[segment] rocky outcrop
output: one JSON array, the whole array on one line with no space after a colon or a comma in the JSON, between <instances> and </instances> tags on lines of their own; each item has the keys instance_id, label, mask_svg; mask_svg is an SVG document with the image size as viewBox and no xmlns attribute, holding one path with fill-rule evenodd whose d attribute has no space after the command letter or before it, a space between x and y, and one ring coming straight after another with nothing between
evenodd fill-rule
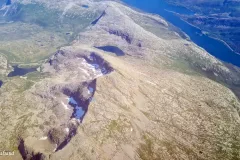
<instances>
[{"instance_id":1,"label":"rocky outcrop","mask_svg":"<svg viewBox=\"0 0 240 160\"><path fill-rule=\"evenodd\" d=\"M22 156L23 160L47 160L48 158L48 157L41 153L36 152L30 147L25 144L24 140L21 139L19 143L18 149L20 153Z\"/></svg>"},{"instance_id":2,"label":"rocky outcrop","mask_svg":"<svg viewBox=\"0 0 240 160\"><path fill-rule=\"evenodd\" d=\"M7 74L8 68L8 62L5 56L4 56L0 54L0 75L2 76Z\"/></svg>"},{"instance_id":3,"label":"rocky outcrop","mask_svg":"<svg viewBox=\"0 0 240 160\"><path fill-rule=\"evenodd\" d=\"M53 153L63 149L77 133L78 126L82 123L85 116L87 114L89 105L93 99L96 88L97 78L111 73L113 69L108 62L105 61L102 57L97 54L92 52L82 51L75 52L65 49L59 51L48 60L42 67L42 72L50 77L51 77L51 83L44 81L35 88L32 89L32 94L38 103L48 104L47 108L51 111L58 120L55 124L50 126L44 131L45 133L40 139L36 139L30 136L26 138L28 139L27 148L25 143L25 139L21 140L19 147L19 150L24 159L43 158ZM50 149L42 148L43 143L50 145ZM71 73L78 68L78 72ZM60 80L59 77L63 77ZM47 102L55 101L51 103Z\"/></svg>"},{"instance_id":4,"label":"rocky outcrop","mask_svg":"<svg viewBox=\"0 0 240 160\"><path fill-rule=\"evenodd\" d=\"M88 22L88 27L82 32L74 34L75 40L66 47L62 47L49 58L43 62L37 73L28 75L24 78L20 77L7 78L1 89L0 104L0 127L1 133L0 150L7 148L14 149L19 144L15 142L21 137L18 149L23 159L41 159L62 160L97 159L190 159L214 159L239 159L240 124L239 113L240 104L238 99L231 90L225 86L206 77L202 72L207 73L212 76L226 79L230 82L238 82L239 69L229 67L204 51L190 41L181 38L169 24L158 16L137 12L128 7L116 2L106 1L65 1L33 0L24 3L41 2L48 10L61 12L60 17L69 16L69 18L83 14ZM121 56L111 55L109 51L116 54L120 52L125 54ZM83 4L87 4L88 8L81 9ZM100 17L95 24L90 23ZM103 48L113 46L114 48ZM105 15L101 16L104 10Z\"/></svg>"}]
</instances>

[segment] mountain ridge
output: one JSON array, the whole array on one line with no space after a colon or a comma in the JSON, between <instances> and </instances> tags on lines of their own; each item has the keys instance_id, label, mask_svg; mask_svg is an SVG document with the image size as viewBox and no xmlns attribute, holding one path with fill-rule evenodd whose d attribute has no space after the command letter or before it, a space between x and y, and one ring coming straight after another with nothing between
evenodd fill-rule
<instances>
[{"instance_id":1,"label":"mountain ridge","mask_svg":"<svg viewBox=\"0 0 240 160\"><path fill-rule=\"evenodd\" d=\"M0 104L1 108L0 125L2 132L0 150L5 148L16 151L16 159L26 159L37 158L55 160L59 159L145 159L228 159L239 158L239 146L240 104L238 99L230 89L223 85L227 83L239 84L239 68L232 69L190 41L183 38L173 29L169 23L157 16L137 12L122 4L110 1L83 1L79 0L70 5L77 8L65 10L67 1L41 1L46 8L36 7L41 11L46 9L52 11L54 8L64 14L57 14L63 22L70 22L61 16L73 17L72 23L76 17L90 15L86 26L81 30L64 30L59 33L52 32L52 36L61 37L67 33L74 34L74 40L69 45L58 48L56 52L44 61L40 61L38 72L32 73L22 77L5 78L4 83L0 90ZM111 51L100 49L107 46L116 46L124 53L122 57ZM222 84L207 78L204 74L209 74L219 80ZM23 1L22 9L34 1ZM48 31L48 26L44 27L37 22L38 27ZM27 25L32 21L26 20L20 23ZM89 8L80 8L84 3ZM21 1L16 1L12 3L21 3ZM83 10L80 15L79 10ZM90 24L95 21L94 25ZM159 27L159 31L155 30Z\"/></svg>"}]
</instances>

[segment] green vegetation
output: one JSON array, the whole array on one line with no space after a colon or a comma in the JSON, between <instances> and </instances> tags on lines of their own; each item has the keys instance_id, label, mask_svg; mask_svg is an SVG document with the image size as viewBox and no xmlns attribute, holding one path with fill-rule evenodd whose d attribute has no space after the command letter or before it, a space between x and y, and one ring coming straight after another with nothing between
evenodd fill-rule
<instances>
[{"instance_id":1,"label":"green vegetation","mask_svg":"<svg viewBox=\"0 0 240 160\"><path fill-rule=\"evenodd\" d=\"M207 0L194 0L196 1L188 0L167 0L168 2L181 6L183 6L190 9L194 11L198 14L194 15L185 15L181 17L185 19L185 20L194 25L200 28L206 32L211 36L215 38L220 39L226 42L232 48L237 52L240 53L240 30L239 26L240 22L238 17L240 16L240 1L236 1L216 0L211 1Z\"/></svg>"},{"instance_id":2,"label":"green vegetation","mask_svg":"<svg viewBox=\"0 0 240 160\"><path fill-rule=\"evenodd\" d=\"M154 149L154 143L156 142L147 135L143 135L142 140L143 138L144 143L141 143L138 149L137 150L138 156L143 160L162 160L162 159L159 152L157 154L156 151Z\"/></svg>"},{"instance_id":3,"label":"green vegetation","mask_svg":"<svg viewBox=\"0 0 240 160\"><path fill-rule=\"evenodd\" d=\"M115 131L115 130L120 132L122 129L121 127L116 120L112 120L109 125L109 130L111 131Z\"/></svg>"},{"instance_id":4,"label":"green vegetation","mask_svg":"<svg viewBox=\"0 0 240 160\"><path fill-rule=\"evenodd\" d=\"M1 53L7 56L9 63L24 63L26 64L35 62L39 62L47 58L51 55L56 52L59 47L64 46L68 44L74 40L78 36L79 32L83 31L94 19L98 17L100 13L96 12L87 12L81 13L81 10L78 8L74 8L65 13L64 14L62 10L54 9L48 10L44 5L36 3L34 4L24 4L16 3L12 10L5 16L5 21L15 22L13 23L4 23L0 24L0 34L2 35L0 38L0 53Z\"/></svg>"}]
</instances>

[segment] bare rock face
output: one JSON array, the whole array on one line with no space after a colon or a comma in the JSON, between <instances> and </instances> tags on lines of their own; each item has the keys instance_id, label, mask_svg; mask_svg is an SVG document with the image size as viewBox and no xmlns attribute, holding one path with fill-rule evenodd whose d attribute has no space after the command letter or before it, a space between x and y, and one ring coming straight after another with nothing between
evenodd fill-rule
<instances>
[{"instance_id":1,"label":"bare rock face","mask_svg":"<svg viewBox=\"0 0 240 160\"><path fill-rule=\"evenodd\" d=\"M34 132L32 133L20 143L19 147L24 151L20 152L25 159L40 157L43 159L53 153L64 148L77 133L78 126L82 123L85 116L88 111L88 107L93 98L96 88L96 78L112 73L113 69L108 62L107 62L100 56L93 52L81 51L75 52L67 50L60 50L47 61L42 67L42 72L50 77L46 80L41 82L35 87L31 89L28 101L31 101L31 97L34 97L34 104L45 104L44 108L51 115L49 120L52 121L47 123L43 121L43 124L49 124L41 133L43 134L41 138L37 139L31 136ZM47 115L41 115L43 119L47 120ZM25 139L32 139L26 142ZM42 147L47 145L49 148ZM80 70L76 70L77 67Z\"/></svg>"},{"instance_id":2,"label":"bare rock face","mask_svg":"<svg viewBox=\"0 0 240 160\"><path fill-rule=\"evenodd\" d=\"M40 65L39 72L22 77L9 78L0 90L0 124L1 133L0 150L7 148L13 149L21 155L19 159L39 159L62 160L97 159L182 159L186 160L199 159L209 159L213 160L224 159L239 159L240 125L240 119L239 115L240 107L239 98L224 84L239 84L239 68L231 67L221 62L188 40L182 38L171 25L158 16L138 12L120 3L109 1L71 1L25 0L12 2L23 4L42 4L45 9L57 11L65 14L60 14L60 21L65 16L73 17L89 15L89 25L81 32L74 33L74 39L69 46L62 47ZM97 14L94 20L92 14ZM80 7L85 4L89 7ZM121 53L120 57L117 53Z\"/></svg>"},{"instance_id":3,"label":"bare rock face","mask_svg":"<svg viewBox=\"0 0 240 160\"><path fill-rule=\"evenodd\" d=\"M4 57L4 56L0 54L0 75L4 75L7 74L8 64L6 57Z\"/></svg>"},{"instance_id":4,"label":"bare rock face","mask_svg":"<svg viewBox=\"0 0 240 160\"><path fill-rule=\"evenodd\" d=\"M20 153L21 153L23 159L26 160L46 160L49 158L44 155L44 154L37 152L30 147L32 146L26 146L29 144L27 144L28 142L23 141L25 140L20 140L18 148Z\"/></svg>"}]
</instances>

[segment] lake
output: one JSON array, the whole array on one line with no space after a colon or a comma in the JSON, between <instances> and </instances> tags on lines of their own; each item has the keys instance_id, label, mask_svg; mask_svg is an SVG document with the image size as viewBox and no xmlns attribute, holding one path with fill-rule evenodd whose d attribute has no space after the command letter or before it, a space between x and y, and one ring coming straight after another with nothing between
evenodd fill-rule
<instances>
[{"instance_id":1,"label":"lake","mask_svg":"<svg viewBox=\"0 0 240 160\"><path fill-rule=\"evenodd\" d=\"M124 56L125 54L121 49L115 46L102 46L98 47L94 47L100 49L107 52L111 52L115 54L117 56Z\"/></svg>"},{"instance_id":2,"label":"lake","mask_svg":"<svg viewBox=\"0 0 240 160\"><path fill-rule=\"evenodd\" d=\"M8 77L21 76L23 76L29 73L37 71L37 68L20 68L17 66L12 66L14 70L8 74Z\"/></svg>"},{"instance_id":3,"label":"lake","mask_svg":"<svg viewBox=\"0 0 240 160\"><path fill-rule=\"evenodd\" d=\"M231 63L239 67L240 67L240 55L231 50L231 49L222 42L220 41L207 36L208 35L203 35L201 30L191 25L184 21L175 14L173 12L181 14L184 14L189 15L194 14L193 12L183 7L171 5L162 0L150 0L152 1L146 0L122 0L124 3L134 8L140 9L142 11L160 15L162 17L166 20L174 25L179 28L189 36L194 43L203 48L211 54L219 59L228 63ZM173 11L171 12L168 11Z\"/></svg>"}]
</instances>

